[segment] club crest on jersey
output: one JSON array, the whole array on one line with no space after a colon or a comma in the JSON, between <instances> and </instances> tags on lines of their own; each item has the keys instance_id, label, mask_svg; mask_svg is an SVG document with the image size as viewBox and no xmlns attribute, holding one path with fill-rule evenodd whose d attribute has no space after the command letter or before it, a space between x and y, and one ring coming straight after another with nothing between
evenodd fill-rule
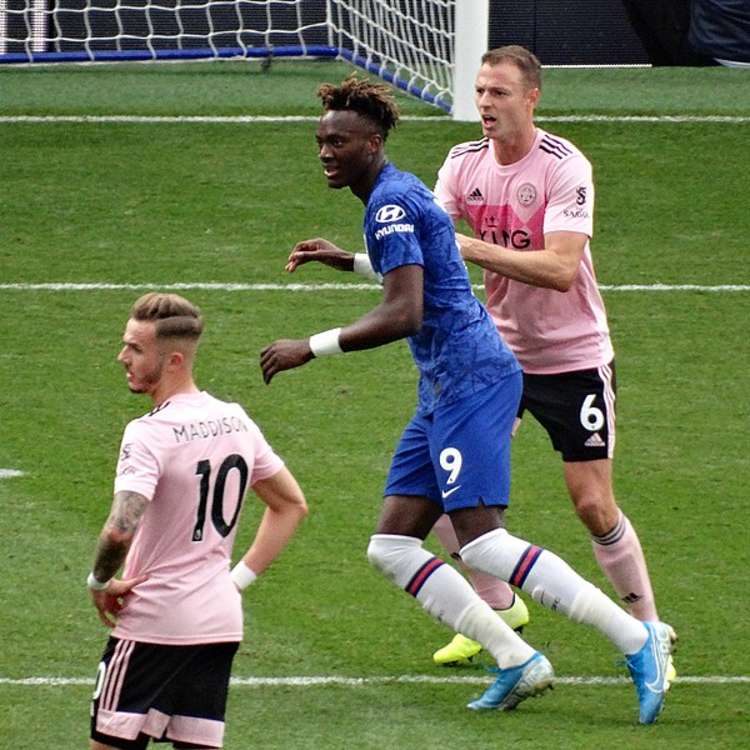
<instances>
[{"instance_id":1,"label":"club crest on jersey","mask_svg":"<svg viewBox=\"0 0 750 750\"><path fill-rule=\"evenodd\" d=\"M517 200L522 206L527 207L533 204L537 197L537 191L533 184L529 183L524 183L517 189Z\"/></svg>"},{"instance_id":2,"label":"club crest on jersey","mask_svg":"<svg viewBox=\"0 0 750 750\"><path fill-rule=\"evenodd\" d=\"M381 207L377 212L374 220L379 223L389 223L397 221L406 215L404 209L397 205L389 204Z\"/></svg>"}]
</instances>

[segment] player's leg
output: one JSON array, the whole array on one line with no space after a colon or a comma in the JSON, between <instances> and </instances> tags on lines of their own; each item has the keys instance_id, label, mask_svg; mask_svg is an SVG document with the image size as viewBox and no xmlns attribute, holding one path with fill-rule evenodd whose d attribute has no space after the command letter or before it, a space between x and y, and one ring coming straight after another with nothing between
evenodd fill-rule
<instances>
[{"instance_id":1,"label":"player's leg","mask_svg":"<svg viewBox=\"0 0 750 750\"><path fill-rule=\"evenodd\" d=\"M470 585L455 569L427 551L421 544L443 508L425 497L391 495L385 498L381 517L367 549L368 559L397 586L416 598L427 612L440 621L484 645L502 668L514 667L528 660L535 653L518 635L496 616L491 608L478 597Z\"/></svg>"},{"instance_id":2,"label":"player's leg","mask_svg":"<svg viewBox=\"0 0 750 750\"><path fill-rule=\"evenodd\" d=\"M505 610L513 604L515 594L508 584L496 578L470 568L461 560L459 552L460 546L448 514L443 514L434 525L432 531L438 539L447 553L456 561L478 595L495 610Z\"/></svg>"},{"instance_id":3,"label":"player's leg","mask_svg":"<svg viewBox=\"0 0 750 750\"><path fill-rule=\"evenodd\" d=\"M452 518L454 508L468 508L471 513L471 534L478 536L498 529L502 523L502 509L507 506L510 489L510 449L511 429L517 412L522 386L521 373L513 373L499 382L486 387L466 399L439 407L434 416L434 425L430 435L430 447L435 476L443 505ZM497 679L480 699L469 705L474 709L480 709L512 706L514 701L539 693L551 685L554 677L551 666L541 654L537 653L513 669L502 663ZM460 632L472 637L469 631L458 628Z\"/></svg>"},{"instance_id":4,"label":"player's leg","mask_svg":"<svg viewBox=\"0 0 750 750\"><path fill-rule=\"evenodd\" d=\"M565 480L578 515L591 533L593 552L600 567L621 599L636 618L645 621L659 620L646 562L639 539L629 520L617 506L612 490L612 462L610 458L591 461L565 461L564 466Z\"/></svg>"},{"instance_id":5,"label":"player's leg","mask_svg":"<svg viewBox=\"0 0 750 750\"><path fill-rule=\"evenodd\" d=\"M547 376L526 376L524 396L529 408L549 433L553 446L562 454L565 480L577 514L591 534L594 554L603 572L621 599L637 619L651 622L659 619L645 559L637 534L616 503L612 482L612 464L616 435L616 383L614 363L599 368Z\"/></svg>"},{"instance_id":6,"label":"player's leg","mask_svg":"<svg viewBox=\"0 0 750 750\"><path fill-rule=\"evenodd\" d=\"M513 585L521 589L542 605L568 616L571 620L593 626L609 639L637 667L630 667L638 691L642 723L650 723L655 720L661 709L665 693L669 686L666 673L671 645L671 628L661 623L643 623L633 617L577 573L557 555L510 534L501 528L474 537L461 548L461 557L474 567L507 580ZM473 525L467 525L465 515L472 515L467 508L451 514L459 539L468 539L474 534ZM650 691L645 688L647 682L653 683L654 689Z\"/></svg>"},{"instance_id":7,"label":"player's leg","mask_svg":"<svg viewBox=\"0 0 750 750\"><path fill-rule=\"evenodd\" d=\"M444 514L438 520L432 530L450 556L457 561L479 597L489 604L510 627L520 633L529 620L528 610L521 597L516 595L507 583L496 578L470 568L463 563L458 552L460 546L448 515ZM469 663L482 649L481 644L457 632L452 640L433 654L433 661L439 665L452 666Z\"/></svg>"},{"instance_id":8,"label":"player's leg","mask_svg":"<svg viewBox=\"0 0 750 750\"><path fill-rule=\"evenodd\" d=\"M516 595L506 582L470 568L460 557L458 540L448 515L444 514L434 526L433 531L443 546L453 559L457 560L480 597L486 601L510 627L520 633L530 618L528 609L522 598ZM474 656L481 652L481 644L457 633L451 641L433 654L433 660L440 665L452 666L469 663ZM521 425L525 406L522 396L511 428L511 437L514 437Z\"/></svg>"},{"instance_id":9,"label":"player's leg","mask_svg":"<svg viewBox=\"0 0 750 750\"><path fill-rule=\"evenodd\" d=\"M434 501L420 496L386 496L380 521L368 547L368 559L400 588L415 597L429 614L454 629L481 643L497 662L503 681L491 705L478 706L473 701L468 707L511 709L526 698L538 694L551 685L554 675L548 661L524 641L479 597L462 575L422 547L422 542L442 510Z\"/></svg>"},{"instance_id":10,"label":"player's leg","mask_svg":"<svg viewBox=\"0 0 750 750\"><path fill-rule=\"evenodd\" d=\"M628 519L616 504L612 488L612 460L608 458L589 461L564 461L565 480L578 515L591 533L593 553L602 571L632 615L643 622L654 622L659 620L647 565L638 535ZM677 673L670 655L666 678L670 684L676 679ZM676 642L676 636L672 630L671 639Z\"/></svg>"},{"instance_id":11,"label":"player's leg","mask_svg":"<svg viewBox=\"0 0 750 750\"><path fill-rule=\"evenodd\" d=\"M656 685L656 700L652 701L639 689L642 721L651 723L660 710L667 685L663 675L668 656L669 644L664 657L663 637L669 627L659 625L653 632L622 609L557 556L505 531L501 516L508 501L510 470L510 433L515 413L510 411L512 384L510 380L496 389L486 389L486 402L482 404L476 399L477 412L471 420L468 415L445 415L443 421L448 427L441 439L444 446L439 457L439 476L445 509L449 513L461 547L460 556L471 567L502 579L530 594L536 601L577 621L595 626L629 658L644 652L651 656L647 671ZM493 490L491 475L486 474L488 466L505 478L505 484ZM651 642L658 641L660 649L651 648ZM461 404L447 411L461 411ZM453 430L450 425L461 425Z\"/></svg>"},{"instance_id":12,"label":"player's leg","mask_svg":"<svg viewBox=\"0 0 750 750\"><path fill-rule=\"evenodd\" d=\"M405 430L394 457L386 486L386 496L380 520L368 546L368 560L398 586L414 596L433 617L482 644L504 670L523 670L530 661L536 659L537 653L497 616L456 570L423 548L422 543L443 510L431 455L428 434L432 424L431 419L415 417ZM550 667L543 686L538 679L525 692L508 690L505 703L498 702L497 708L510 708L551 683L552 672Z\"/></svg>"},{"instance_id":13,"label":"player's leg","mask_svg":"<svg viewBox=\"0 0 750 750\"><path fill-rule=\"evenodd\" d=\"M180 743L185 747L214 749L222 746L226 697L232 660L238 644L209 644L205 646L170 646L122 640L111 638L99 667L91 714L91 746L97 750L111 747L120 750L144 750L151 738Z\"/></svg>"},{"instance_id":14,"label":"player's leg","mask_svg":"<svg viewBox=\"0 0 750 750\"><path fill-rule=\"evenodd\" d=\"M171 703L172 716L164 733L164 738L172 741L174 747L180 750L214 750L222 747L227 698L233 660L239 646L238 642L225 642L191 646L189 656L178 679Z\"/></svg>"},{"instance_id":15,"label":"player's leg","mask_svg":"<svg viewBox=\"0 0 750 750\"><path fill-rule=\"evenodd\" d=\"M90 745L91 750L145 750L150 738L140 731L146 719L145 712L132 708L129 702L134 699L140 703L140 693L137 696L132 684L127 678L140 668L142 654L138 649L139 643L113 638L109 638L97 670L94 692L92 697L90 714L91 718ZM123 704L128 706L128 725L124 727L117 714Z\"/></svg>"},{"instance_id":16,"label":"player's leg","mask_svg":"<svg viewBox=\"0 0 750 750\"><path fill-rule=\"evenodd\" d=\"M591 370L567 373L559 376L528 378L529 399L543 399L546 393L552 408L539 408L537 415L548 430L556 448L562 454L565 480L577 514L591 534L593 553L602 571L633 616L642 621L658 621L658 614L645 557L636 531L618 506L613 492L612 467L616 434L616 382L614 361L610 365ZM668 682L672 682L677 675L670 656L667 672ZM551 396L550 390L565 397L561 399ZM555 415L558 403L563 405Z\"/></svg>"},{"instance_id":17,"label":"player's leg","mask_svg":"<svg viewBox=\"0 0 750 750\"><path fill-rule=\"evenodd\" d=\"M90 742L90 750L128 750L133 746L132 743L123 745L106 745L92 739ZM199 745L193 744L173 743L173 747L177 750L221 750L215 746ZM148 743L148 738L144 737L144 741ZM138 745L138 747L146 747L146 745Z\"/></svg>"}]
</instances>

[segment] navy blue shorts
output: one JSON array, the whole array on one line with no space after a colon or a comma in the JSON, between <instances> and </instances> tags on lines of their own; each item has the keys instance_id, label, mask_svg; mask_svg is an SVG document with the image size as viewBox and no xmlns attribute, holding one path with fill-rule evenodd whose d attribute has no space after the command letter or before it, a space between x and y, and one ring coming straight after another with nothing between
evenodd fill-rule
<instances>
[{"instance_id":1,"label":"navy blue shorts","mask_svg":"<svg viewBox=\"0 0 750 750\"><path fill-rule=\"evenodd\" d=\"M439 408L426 417L416 415L405 428L392 461L384 492L385 496L398 495L425 497L441 505L446 512L467 507L508 505L510 488L510 455L511 433L522 393L522 374L517 372L467 398Z\"/></svg>"}]
</instances>

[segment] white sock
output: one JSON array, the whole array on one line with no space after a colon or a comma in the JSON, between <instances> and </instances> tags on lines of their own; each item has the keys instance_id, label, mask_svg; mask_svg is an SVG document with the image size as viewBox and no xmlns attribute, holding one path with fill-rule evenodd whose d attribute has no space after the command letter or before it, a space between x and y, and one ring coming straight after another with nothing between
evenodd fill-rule
<instances>
[{"instance_id":1,"label":"white sock","mask_svg":"<svg viewBox=\"0 0 750 750\"><path fill-rule=\"evenodd\" d=\"M501 669L505 669L517 666L525 662L537 652L505 623L487 603L478 598L477 602L467 607L454 629L463 635L482 644L485 649L491 654ZM504 627L498 628L497 623L498 619Z\"/></svg>"},{"instance_id":2,"label":"white sock","mask_svg":"<svg viewBox=\"0 0 750 750\"><path fill-rule=\"evenodd\" d=\"M574 621L589 624L600 630L624 654L636 653L646 641L647 632L643 624L631 616L594 586L577 574L571 567L555 554L509 534L503 529L496 529L479 537L463 547L460 553L462 558L467 564L503 579L529 593L534 600L551 609L560 611Z\"/></svg>"},{"instance_id":3,"label":"white sock","mask_svg":"<svg viewBox=\"0 0 750 750\"><path fill-rule=\"evenodd\" d=\"M467 581L452 567L422 548L422 542L417 538L398 535L376 534L371 537L367 553L370 561L398 586L414 596L427 612L456 631L480 643L495 659L501 668L517 666L532 657L535 651L495 614L489 606L479 598Z\"/></svg>"},{"instance_id":4,"label":"white sock","mask_svg":"<svg viewBox=\"0 0 750 750\"><path fill-rule=\"evenodd\" d=\"M459 551L460 545L451 521L447 514L443 514L434 525L432 531L439 540L446 551L461 565L462 571L469 580L476 593L495 610L505 610L513 606L515 594L507 583L495 577L468 567L460 558Z\"/></svg>"}]
</instances>

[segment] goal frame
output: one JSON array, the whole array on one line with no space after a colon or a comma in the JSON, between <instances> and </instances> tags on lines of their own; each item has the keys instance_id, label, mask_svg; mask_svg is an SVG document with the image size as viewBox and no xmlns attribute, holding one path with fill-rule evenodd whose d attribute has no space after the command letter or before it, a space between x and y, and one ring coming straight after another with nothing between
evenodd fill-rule
<instances>
[{"instance_id":1,"label":"goal frame","mask_svg":"<svg viewBox=\"0 0 750 750\"><path fill-rule=\"evenodd\" d=\"M9 0L0 0L0 64L67 63L94 63L226 59L321 58L341 59L378 76L406 92L442 109L457 120L474 121L478 120L473 101L474 78L488 41L489 0L453 0L452 36L450 44L452 57L448 62L450 85L449 98L432 93L429 88L418 85L381 64L375 64L367 57L336 43L331 0L325 1L328 44L295 44L264 46L219 46L211 45L178 49L159 49L147 43L143 49L119 50L97 50L89 46L89 40L82 40L82 50L48 51L49 38L46 33L51 13L47 8L47 0L28 0L25 12L29 35L24 41L25 52L7 52Z\"/></svg>"}]
</instances>

